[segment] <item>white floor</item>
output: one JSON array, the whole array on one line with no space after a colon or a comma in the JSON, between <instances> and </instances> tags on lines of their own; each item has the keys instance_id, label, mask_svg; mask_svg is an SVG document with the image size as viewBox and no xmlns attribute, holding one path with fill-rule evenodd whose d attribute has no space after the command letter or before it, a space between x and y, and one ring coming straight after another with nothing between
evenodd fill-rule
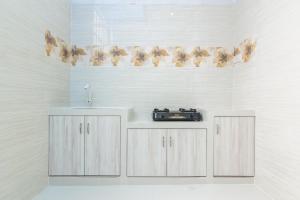
<instances>
[{"instance_id":1,"label":"white floor","mask_svg":"<svg viewBox=\"0 0 300 200\"><path fill-rule=\"evenodd\" d=\"M43 192L37 196L34 200L170 200L241 200L270 200L267 196L253 185L218 185L206 184L204 185L191 185L145 186L48 186Z\"/></svg>"}]
</instances>

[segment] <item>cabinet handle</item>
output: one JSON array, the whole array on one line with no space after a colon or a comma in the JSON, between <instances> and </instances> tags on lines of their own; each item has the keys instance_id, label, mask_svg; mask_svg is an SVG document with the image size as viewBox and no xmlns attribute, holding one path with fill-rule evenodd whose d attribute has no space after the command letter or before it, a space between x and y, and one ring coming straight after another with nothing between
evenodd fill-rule
<instances>
[{"instance_id":1,"label":"cabinet handle","mask_svg":"<svg viewBox=\"0 0 300 200\"><path fill-rule=\"evenodd\" d=\"M87 126L87 133L90 134L90 123L88 123Z\"/></svg>"},{"instance_id":2,"label":"cabinet handle","mask_svg":"<svg viewBox=\"0 0 300 200\"><path fill-rule=\"evenodd\" d=\"M82 134L82 123L80 123L80 134Z\"/></svg>"},{"instance_id":3,"label":"cabinet handle","mask_svg":"<svg viewBox=\"0 0 300 200\"><path fill-rule=\"evenodd\" d=\"M173 144L172 143L172 137L170 135L169 139L170 141L170 146L171 148Z\"/></svg>"},{"instance_id":4,"label":"cabinet handle","mask_svg":"<svg viewBox=\"0 0 300 200\"><path fill-rule=\"evenodd\" d=\"M162 139L162 145L164 149L165 146L165 136L163 136Z\"/></svg>"},{"instance_id":5,"label":"cabinet handle","mask_svg":"<svg viewBox=\"0 0 300 200\"><path fill-rule=\"evenodd\" d=\"M219 135L220 133L220 127L217 123L216 128L216 134Z\"/></svg>"}]
</instances>

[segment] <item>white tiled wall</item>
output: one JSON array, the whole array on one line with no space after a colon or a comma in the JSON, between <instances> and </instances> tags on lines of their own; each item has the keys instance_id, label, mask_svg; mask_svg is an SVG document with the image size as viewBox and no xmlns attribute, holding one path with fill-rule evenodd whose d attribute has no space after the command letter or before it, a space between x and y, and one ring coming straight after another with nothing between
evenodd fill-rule
<instances>
[{"instance_id":1,"label":"white tiled wall","mask_svg":"<svg viewBox=\"0 0 300 200\"><path fill-rule=\"evenodd\" d=\"M230 6L211 7L205 6L136 5L126 6L98 5L94 6L88 5L74 5L72 19L72 42L81 46L96 44L102 45L106 48L116 44L125 47L137 45L149 48L156 44L167 48L174 46L181 45L189 50L194 46L200 46L204 47L219 46L232 47L233 22L234 8ZM100 106L134 106L136 110L136 117L143 119L150 116L151 110L155 107L196 107L208 109L223 109L231 107L231 94L232 78L231 67L224 69L217 69L208 63L199 68L192 68L190 63L184 69L177 69L167 62L163 62L161 67L153 68L149 62L146 67L136 68L132 67L129 60L125 61L118 67L88 67L88 61L71 70L71 102L74 106L79 105L85 105L84 92L83 88L86 83L93 85L96 98L95 105ZM98 19L95 24L95 15Z\"/></svg>"},{"instance_id":2,"label":"white tiled wall","mask_svg":"<svg viewBox=\"0 0 300 200\"><path fill-rule=\"evenodd\" d=\"M49 106L64 105L68 103L69 97L69 66L61 63L58 59L46 57L44 51L44 33L47 28L67 40L69 33L69 2L66 0L28 0L24 1L14 0L0 2L0 75L0 192L0 200L29 200L48 184L48 120L47 116Z\"/></svg>"},{"instance_id":3,"label":"white tiled wall","mask_svg":"<svg viewBox=\"0 0 300 200\"><path fill-rule=\"evenodd\" d=\"M72 24L71 28L72 38L72 42L82 46L96 44L107 46L118 45L125 47L138 45L145 47L154 45L169 46L175 46L180 45L187 47L200 45L204 47L218 45L231 47L231 43L230 39L232 34L232 25L234 12L232 6L222 6L218 7L206 6L187 6L165 5L124 5L120 4L108 5L75 5L72 6Z\"/></svg>"},{"instance_id":4,"label":"white tiled wall","mask_svg":"<svg viewBox=\"0 0 300 200\"><path fill-rule=\"evenodd\" d=\"M256 131L256 174L255 183L269 194L275 199L280 200L296 200L300 199L300 136L299 132L300 128L300 65L299 61L300 43L299 13L300 5L300 1L294 0L289 1L275 0L276 1L264 0L259 1L241 0L238 6L239 12L237 17L239 30L237 39L239 39L253 35L257 37L257 52L253 60L247 65L236 67L234 71L233 98L233 107L240 109L255 109L257 118Z\"/></svg>"}]
</instances>

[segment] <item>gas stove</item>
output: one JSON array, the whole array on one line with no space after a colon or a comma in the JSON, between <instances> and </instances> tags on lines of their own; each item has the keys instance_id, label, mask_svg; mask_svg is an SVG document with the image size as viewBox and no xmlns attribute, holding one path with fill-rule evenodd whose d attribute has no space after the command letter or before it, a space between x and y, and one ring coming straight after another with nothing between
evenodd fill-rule
<instances>
[{"instance_id":1,"label":"gas stove","mask_svg":"<svg viewBox=\"0 0 300 200\"><path fill-rule=\"evenodd\" d=\"M194 109L193 108L189 109L180 108L179 110L175 111L170 111L170 110L166 108L162 110L155 108L153 111L153 120L156 121L202 121L203 119L201 113Z\"/></svg>"}]
</instances>

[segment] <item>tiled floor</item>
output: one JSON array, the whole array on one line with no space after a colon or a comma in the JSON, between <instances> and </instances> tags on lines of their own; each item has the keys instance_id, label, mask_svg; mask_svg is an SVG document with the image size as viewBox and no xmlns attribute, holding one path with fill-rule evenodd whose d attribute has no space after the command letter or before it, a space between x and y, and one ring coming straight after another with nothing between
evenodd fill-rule
<instances>
[{"instance_id":1,"label":"tiled floor","mask_svg":"<svg viewBox=\"0 0 300 200\"><path fill-rule=\"evenodd\" d=\"M43 192L37 196L34 200L270 200L267 196L253 185L210 185L180 185L172 186L174 185L162 186L48 186Z\"/></svg>"}]
</instances>

